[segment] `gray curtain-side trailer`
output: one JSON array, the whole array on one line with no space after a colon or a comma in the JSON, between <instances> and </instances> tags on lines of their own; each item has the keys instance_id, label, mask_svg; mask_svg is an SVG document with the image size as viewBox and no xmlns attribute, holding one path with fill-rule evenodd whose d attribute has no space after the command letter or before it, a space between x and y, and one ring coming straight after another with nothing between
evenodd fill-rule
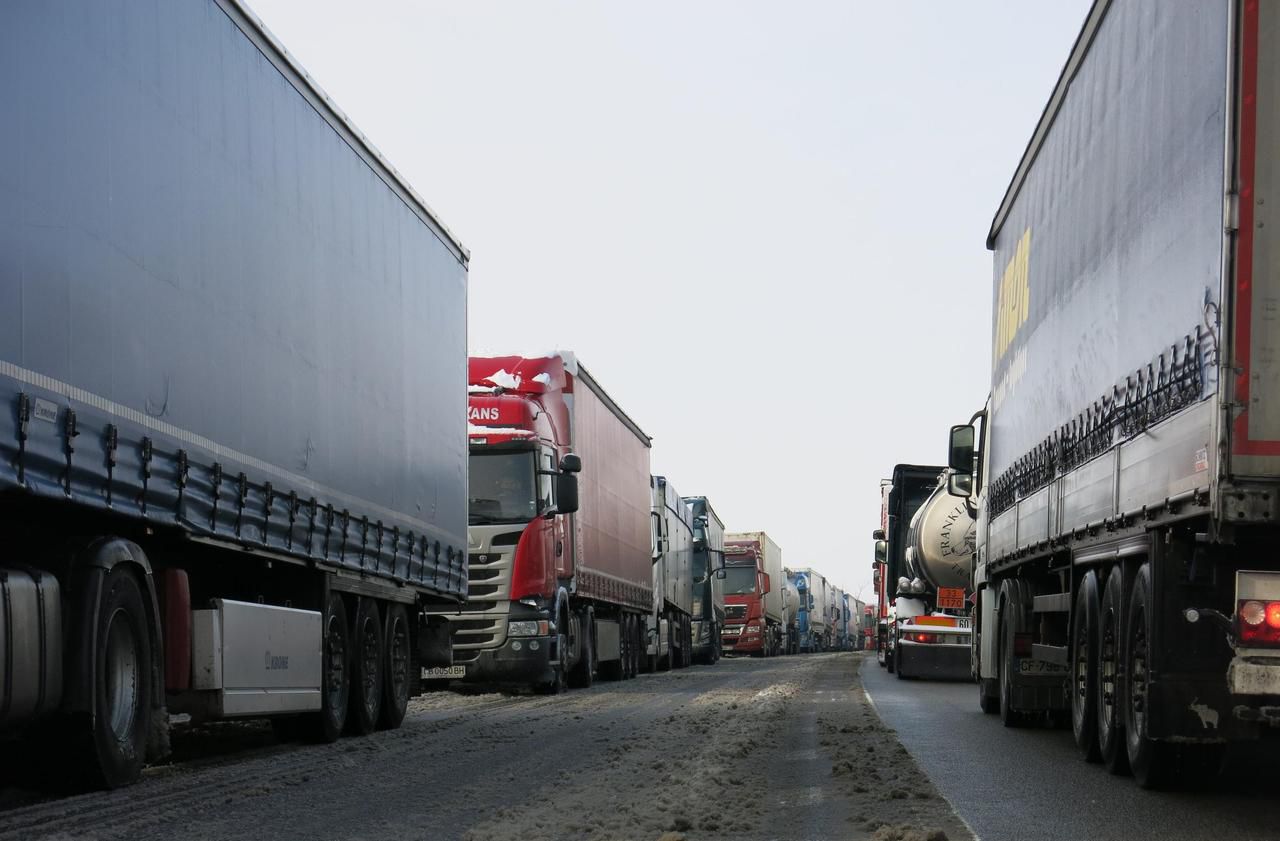
<instances>
[{"instance_id":1,"label":"gray curtain-side trailer","mask_svg":"<svg viewBox=\"0 0 1280 841\"><path fill-rule=\"evenodd\" d=\"M175 0L157 4L0 3L0 331L0 590L0 730L30 738L38 721L68 745L59 773L109 787L136 780L146 753L163 751L167 709L201 717L275 715L284 727L331 740L342 730L398 725L420 667L450 661L444 625L420 616L424 604L461 600L466 589L466 301L468 252L239 0Z\"/></svg>"},{"instance_id":2,"label":"gray curtain-side trailer","mask_svg":"<svg viewBox=\"0 0 1280 841\"><path fill-rule=\"evenodd\" d=\"M1228 742L1256 740L1280 722L1280 431L1280 333L1273 314L1280 287L1272 212L1280 177L1273 151L1280 136L1280 8L1273 2L1098 0L1093 6L992 224L987 244L994 253L992 388L975 454L970 424L953 429L950 467L973 476L979 516L973 660L982 708L1013 726L1046 716L1070 723L1082 754L1148 786L1212 775Z\"/></svg>"}]
</instances>

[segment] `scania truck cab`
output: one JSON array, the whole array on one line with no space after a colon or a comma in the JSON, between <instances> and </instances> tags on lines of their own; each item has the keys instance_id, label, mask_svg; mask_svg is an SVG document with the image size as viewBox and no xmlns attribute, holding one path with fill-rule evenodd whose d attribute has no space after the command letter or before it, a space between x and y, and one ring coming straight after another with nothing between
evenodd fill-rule
<instances>
[{"instance_id":1,"label":"scania truck cab","mask_svg":"<svg viewBox=\"0 0 1280 841\"><path fill-rule=\"evenodd\" d=\"M529 392L504 366L473 358L469 365L468 431L469 435L469 495L468 512L469 576L468 602L462 612L450 617L455 647L453 667L434 670L428 677L554 686L561 652L569 630L558 625L554 612L556 562L574 542L573 513L577 508L575 473L581 463L564 443L568 433L568 410L557 391ZM550 383L552 372L543 372Z\"/></svg>"}]
</instances>

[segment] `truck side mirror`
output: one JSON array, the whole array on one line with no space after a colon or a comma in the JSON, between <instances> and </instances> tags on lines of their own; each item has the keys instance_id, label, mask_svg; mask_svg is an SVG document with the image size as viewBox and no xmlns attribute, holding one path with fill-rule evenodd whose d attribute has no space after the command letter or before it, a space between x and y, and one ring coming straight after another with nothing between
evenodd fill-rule
<instances>
[{"instance_id":1,"label":"truck side mirror","mask_svg":"<svg viewBox=\"0 0 1280 841\"><path fill-rule=\"evenodd\" d=\"M973 425L957 425L951 427L948 460L948 465L955 473L965 476L970 476L974 471L975 429Z\"/></svg>"},{"instance_id":2,"label":"truck side mirror","mask_svg":"<svg viewBox=\"0 0 1280 841\"><path fill-rule=\"evenodd\" d=\"M715 569L715 575L716 579L723 580L727 577L726 568L722 566Z\"/></svg>"},{"instance_id":3,"label":"truck side mirror","mask_svg":"<svg viewBox=\"0 0 1280 841\"><path fill-rule=\"evenodd\" d=\"M556 483L557 513L568 514L576 512L579 508L578 479L573 473L560 473L555 477Z\"/></svg>"},{"instance_id":4,"label":"truck side mirror","mask_svg":"<svg viewBox=\"0 0 1280 841\"><path fill-rule=\"evenodd\" d=\"M560 465L560 470L565 473L571 473L575 474L581 472L582 466L580 457L572 453L568 453L562 459Z\"/></svg>"},{"instance_id":5,"label":"truck side mirror","mask_svg":"<svg viewBox=\"0 0 1280 841\"><path fill-rule=\"evenodd\" d=\"M873 531L872 535L873 541L883 541L886 537L884 529L878 528Z\"/></svg>"},{"instance_id":6,"label":"truck side mirror","mask_svg":"<svg viewBox=\"0 0 1280 841\"><path fill-rule=\"evenodd\" d=\"M947 482L948 495L967 498L971 496L973 484L973 475L965 475L953 472L948 475Z\"/></svg>"},{"instance_id":7,"label":"truck side mirror","mask_svg":"<svg viewBox=\"0 0 1280 841\"><path fill-rule=\"evenodd\" d=\"M766 573L761 573L761 590L762 594L767 594L771 592L771 577Z\"/></svg>"},{"instance_id":8,"label":"truck side mirror","mask_svg":"<svg viewBox=\"0 0 1280 841\"><path fill-rule=\"evenodd\" d=\"M883 564L887 562L887 542L882 538L876 541L874 545L874 558L876 564Z\"/></svg>"}]
</instances>

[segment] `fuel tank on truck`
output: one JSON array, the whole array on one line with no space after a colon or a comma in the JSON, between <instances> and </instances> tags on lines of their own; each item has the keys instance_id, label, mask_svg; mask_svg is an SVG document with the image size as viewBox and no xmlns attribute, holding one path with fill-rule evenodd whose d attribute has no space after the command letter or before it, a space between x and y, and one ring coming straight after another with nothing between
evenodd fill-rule
<instances>
[{"instance_id":1,"label":"fuel tank on truck","mask_svg":"<svg viewBox=\"0 0 1280 841\"><path fill-rule=\"evenodd\" d=\"M906 558L909 576L922 579L934 588L959 588L968 591L975 550L975 522L970 514L963 498L950 495L946 487L947 472L943 472L934 490L913 516L908 531Z\"/></svg>"}]
</instances>

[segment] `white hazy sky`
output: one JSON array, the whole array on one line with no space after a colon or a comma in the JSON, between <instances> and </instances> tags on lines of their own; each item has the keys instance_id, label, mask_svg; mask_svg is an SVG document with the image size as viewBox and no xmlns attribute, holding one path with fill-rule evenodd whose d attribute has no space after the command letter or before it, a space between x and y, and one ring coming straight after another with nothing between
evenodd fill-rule
<instances>
[{"instance_id":1,"label":"white hazy sky","mask_svg":"<svg viewBox=\"0 0 1280 841\"><path fill-rule=\"evenodd\" d=\"M781 546L788 566L813 566L855 595L870 599L871 531L879 523L879 481L899 462L940 463L949 424L966 421L988 393L991 260L983 241L991 218L1084 18L1088 0L928 2L505 2L390 0L249 0L264 22L471 249L469 343L473 354L571 349L653 439L652 465L685 495L706 494L730 530L766 530Z\"/></svg>"}]
</instances>

